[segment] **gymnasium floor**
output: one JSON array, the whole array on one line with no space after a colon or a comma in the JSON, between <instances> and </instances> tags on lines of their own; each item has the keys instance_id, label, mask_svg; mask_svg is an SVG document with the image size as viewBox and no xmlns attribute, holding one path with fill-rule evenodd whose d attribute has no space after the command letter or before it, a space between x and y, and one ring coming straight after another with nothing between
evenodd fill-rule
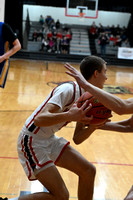
<instances>
[{"instance_id":1,"label":"gymnasium floor","mask_svg":"<svg viewBox=\"0 0 133 200\"><path fill-rule=\"evenodd\" d=\"M45 63L44 61L38 61L15 59L11 59L10 64L10 68L6 84L5 89L0 89L0 139L1 143L0 148L0 167L1 171L0 184L0 196L2 197L15 198L21 194L45 190L38 181L29 182L18 160L16 146L19 133L25 121L35 108L41 103L51 90L52 88L56 86L56 82L70 80L74 79L65 74L64 63L54 62ZM58 132L57 136L62 136L69 140L70 140L72 146L76 148L81 153L91 162L96 166L97 171L95 185L94 200L123 200L127 193L133 183L133 137L132 133L120 133L98 130L93 133L90 138L80 145L75 145L72 140L75 123L73 122ZM121 94L115 94L122 98L129 98L133 96L133 67L108 66L108 79L106 82L105 88L110 90L117 91L117 93L125 92ZM70 200L77 200L77 176L74 174L66 170L58 168L70 192ZM128 118L130 115L117 116L117 114L113 113L112 121L122 120ZM71 64L78 69L80 64Z\"/></svg>"}]
</instances>

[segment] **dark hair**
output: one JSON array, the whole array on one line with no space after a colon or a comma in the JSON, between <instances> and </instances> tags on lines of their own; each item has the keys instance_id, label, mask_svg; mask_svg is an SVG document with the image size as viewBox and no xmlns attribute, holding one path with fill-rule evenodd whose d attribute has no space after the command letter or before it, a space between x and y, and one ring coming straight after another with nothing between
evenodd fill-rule
<instances>
[{"instance_id":1,"label":"dark hair","mask_svg":"<svg viewBox=\"0 0 133 200\"><path fill-rule=\"evenodd\" d=\"M102 72L101 71L103 68L104 64L106 64L106 63L102 58L95 56L88 56L86 57L81 61L80 66L80 71L86 80L89 80L94 73L95 70L98 70L98 72Z\"/></svg>"}]
</instances>

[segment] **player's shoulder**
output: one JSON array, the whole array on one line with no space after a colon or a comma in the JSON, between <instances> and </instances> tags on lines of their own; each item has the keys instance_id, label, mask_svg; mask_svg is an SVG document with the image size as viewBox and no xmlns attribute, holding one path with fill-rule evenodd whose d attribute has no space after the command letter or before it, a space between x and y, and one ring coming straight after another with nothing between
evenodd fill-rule
<instances>
[{"instance_id":1,"label":"player's shoulder","mask_svg":"<svg viewBox=\"0 0 133 200\"><path fill-rule=\"evenodd\" d=\"M67 96L68 95L69 96L73 95L73 94L76 89L75 88L75 84L71 82L67 82L69 81L65 82L62 82L58 84L58 85L54 90L54 94L64 94L62 95Z\"/></svg>"},{"instance_id":2,"label":"player's shoulder","mask_svg":"<svg viewBox=\"0 0 133 200\"><path fill-rule=\"evenodd\" d=\"M9 24L5 23L4 23L2 27L2 34L5 39L10 42L13 42L16 38L17 40L17 35L16 34L13 30Z\"/></svg>"},{"instance_id":3,"label":"player's shoulder","mask_svg":"<svg viewBox=\"0 0 133 200\"><path fill-rule=\"evenodd\" d=\"M72 89L76 86L74 81L65 81L67 82L63 82L59 83L58 88L61 88L67 90Z\"/></svg>"},{"instance_id":4,"label":"player's shoulder","mask_svg":"<svg viewBox=\"0 0 133 200\"><path fill-rule=\"evenodd\" d=\"M10 30L11 28L7 23L3 23L3 27L2 25L3 30Z\"/></svg>"}]
</instances>

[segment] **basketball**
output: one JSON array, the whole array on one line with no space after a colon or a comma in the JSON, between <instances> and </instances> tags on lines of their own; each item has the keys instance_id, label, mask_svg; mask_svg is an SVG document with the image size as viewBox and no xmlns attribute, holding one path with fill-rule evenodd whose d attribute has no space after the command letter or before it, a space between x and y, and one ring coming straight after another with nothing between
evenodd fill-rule
<instances>
[{"instance_id":1,"label":"basketball","mask_svg":"<svg viewBox=\"0 0 133 200\"><path fill-rule=\"evenodd\" d=\"M111 115L111 110L110 110L104 106L104 105L100 103L98 99L96 99L93 95L88 92L86 92L82 94L78 100L77 105L79 107L80 107L84 104L86 100L89 100L88 104L88 106L90 102L92 104L92 108L88 111L87 115L89 118L92 114L93 115L93 119L88 123L90 124L94 124L99 125L103 123L109 118L113 115Z\"/></svg>"}]
</instances>

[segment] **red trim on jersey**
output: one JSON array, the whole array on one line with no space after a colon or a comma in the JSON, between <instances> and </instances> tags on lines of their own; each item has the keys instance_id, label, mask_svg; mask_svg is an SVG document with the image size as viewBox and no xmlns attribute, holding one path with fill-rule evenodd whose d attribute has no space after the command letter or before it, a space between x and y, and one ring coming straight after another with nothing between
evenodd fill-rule
<instances>
[{"instance_id":1,"label":"red trim on jersey","mask_svg":"<svg viewBox=\"0 0 133 200\"><path fill-rule=\"evenodd\" d=\"M27 129L31 123L32 123L34 119L44 107L52 96L53 96L53 91L54 93L55 88L54 88L51 93L50 97L48 99L44 104L44 106L43 104L39 111L35 114L33 118L26 127Z\"/></svg>"},{"instance_id":2,"label":"red trim on jersey","mask_svg":"<svg viewBox=\"0 0 133 200\"><path fill-rule=\"evenodd\" d=\"M70 143L71 142L67 142L67 144L65 144L65 145L61 151L59 155L54 163L56 164L59 159L63 153L65 149Z\"/></svg>"},{"instance_id":3,"label":"red trim on jersey","mask_svg":"<svg viewBox=\"0 0 133 200\"><path fill-rule=\"evenodd\" d=\"M71 105L75 98L75 96L76 84L73 82L72 82L74 87L74 91L72 100L69 104L65 105L67 106Z\"/></svg>"},{"instance_id":4,"label":"red trim on jersey","mask_svg":"<svg viewBox=\"0 0 133 200\"><path fill-rule=\"evenodd\" d=\"M25 151L24 150L23 138L22 137L21 143L22 147L21 151L24 153L24 156L27 160L28 158Z\"/></svg>"},{"instance_id":5,"label":"red trim on jersey","mask_svg":"<svg viewBox=\"0 0 133 200\"><path fill-rule=\"evenodd\" d=\"M36 164L40 167L42 167L52 162L54 161L50 160L42 164L39 164L39 162L36 156L34 150L33 152L32 143L32 137L30 137L30 140L29 145L30 151L33 157L36 162Z\"/></svg>"},{"instance_id":6,"label":"red trim on jersey","mask_svg":"<svg viewBox=\"0 0 133 200\"><path fill-rule=\"evenodd\" d=\"M29 150L32 156L36 162L35 164L36 164L40 167L44 167L46 165L50 163L54 163L52 162L54 161L50 160L42 164L39 164L39 162L36 156L35 155L35 154L32 147L32 137L30 137L29 142ZM26 152L24 151L23 138L21 141L22 149L23 154L24 152L24 156L27 160L26 161L27 168L29 172L28 179L31 180L33 180L31 179L30 178L32 174L31 173L31 169L29 163L27 155L26 157ZM32 179L34 180L36 180L36 179Z\"/></svg>"},{"instance_id":7,"label":"red trim on jersey","mask_svg":"<svg viewBox=\"0 0 133 200\"><path fill-rule=\"evenodd\" d=\"M29 172L29 173L28 179L30 179L31 175L31 170L29 166L27 160L26 162L27 168Z\"/></svg>"},{"instance_id":8,"label":"red trim on jersey","mask_svg":"<svg viewBox=\"0 0 133 200\"><path fill-rule=\"evenodd\" d=\"M38 134L37 133L40 129L40 127L36 127L38 128L34 131L34 134Z\"/></svg>"}]
</instances>

